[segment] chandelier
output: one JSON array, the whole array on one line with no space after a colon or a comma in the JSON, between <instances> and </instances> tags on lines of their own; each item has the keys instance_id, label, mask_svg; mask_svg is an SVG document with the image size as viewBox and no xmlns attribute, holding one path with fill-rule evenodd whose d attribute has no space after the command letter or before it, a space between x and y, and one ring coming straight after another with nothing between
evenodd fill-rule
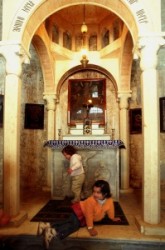
<instances>
[{"instance_id":1,"label":"chandelier","mask_svg":"<svg viewBox=\"0 0 165 250\"><path fill-rule=\"evenodd\" d=\"M82 7L84 7L83 10L83 23L81 27L81 32L83 33L87 33L88 29L87 25L85 23L85 5Z\"/></svg>"},{"instance_id":2,"label":"chandelier","mask_svg":"<svg viewBox=\"0 0 165 250\"><path fill-rule=\"evenodd\" d=\"M82 59L80 61L84 69L86 67L89 60L88 61L87 56L86 41L86 34L88 30L88 28L85 22L85 4L83 7L83 23L81 27L82 37L82 52L81 50L82 55Z\"/></svg>"}]
</instances>

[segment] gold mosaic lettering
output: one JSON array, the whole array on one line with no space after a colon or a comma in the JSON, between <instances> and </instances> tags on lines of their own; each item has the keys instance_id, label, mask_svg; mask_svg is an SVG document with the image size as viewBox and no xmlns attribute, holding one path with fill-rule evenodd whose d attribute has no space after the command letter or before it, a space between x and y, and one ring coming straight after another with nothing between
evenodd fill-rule
<instances>
[{"instance_id":1,"label":"gold mosaic lettering","mask_svg":"<svg viewBox=\"0 0 165 250\"><path fill-rule=\"evenodd\" d=\"M131 4L137 3L139 1L137 0L129 0L127 1Z\"/></svg>"},{"instance_id":2,"label":"gold mosaic lettering","mask_svg":"<svg viewBox=\"0 0 165 250\"><path fill-rule=\"evenodd\" d=\"M147 19L147 15L146 17L144 9L142 9L136 12L138 19L140 23L147 23L148 22Z\"/></svg>"},{"instance_id":3,"label":"gold mosaic lettering","mask_svg":"<svg viewBox=\"0 0 165 250\"><path fill-rule=\"evenodd\" d=\"M29 3L26 3L22 10L25 12L29 12L34 5L35 4L31 1L27 2Z\"/></svg>"},{"instance_id":4,"label":"gold mosaic lettering","mask_svg":"<svg viewBox=\"0 0 165 250\"><path fill-rule=\"evenodd\" d=\"M14 25L13 31L20 32L21 30L21 28L23 24L24 19L25 18L21 17L18 16L16 21Z\"/></svg>"}]
</instances>

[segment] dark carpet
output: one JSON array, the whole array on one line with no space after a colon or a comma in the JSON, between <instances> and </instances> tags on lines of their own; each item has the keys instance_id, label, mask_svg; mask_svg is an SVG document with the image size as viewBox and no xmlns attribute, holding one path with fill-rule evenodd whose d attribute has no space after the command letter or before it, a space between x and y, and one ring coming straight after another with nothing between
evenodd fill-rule
<instances>
[{"instance_id":1,"label":"dark carpet","mask_svg":"<svg viewBox=\"0 0 165 250\"><path fill-rule=\"evenodd\" d=\"M60 220L63 220L69 217L72 212L72 210L70 206L70 201L66 200L50 200L31 220L31 221L36 222L42 221L45 222L52 222ZM115 209L115 215L116 217L120 217L121 221L115 222L111 220L106 216L103 220L100 221L95 223L96 225L100 224L101 225L129 225L129 224L125 215L119 203L115 201L114 203Z\"/></svg>"},{"instance_id":2,"label":"dark carpet","mask_svg":"<svg viewBox=\"0 0 165 250\"><path fill-rule=\"evenodd\" d=\"M165 250L165 242L159 242L153 241L153 238L150 242L146 241L140 241L140 239L137 241L129 239L125 240L116 240L118 239L112 240L114 239L104 240L106 239L100 240L95 238L83 239L74 239L68 238L61 241L60 241L55 238L51 243L49 249L50 250ZM0 250L45 250L45 249L43 245L43 240L42 236L26 235L15 235L11 236L7 236L0 239Z\"/></svg>"}]
</instances>

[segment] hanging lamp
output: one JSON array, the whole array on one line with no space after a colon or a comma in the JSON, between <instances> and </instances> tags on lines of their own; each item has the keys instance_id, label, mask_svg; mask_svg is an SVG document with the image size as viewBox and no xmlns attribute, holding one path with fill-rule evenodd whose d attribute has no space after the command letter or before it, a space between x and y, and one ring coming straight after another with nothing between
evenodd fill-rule
<instances>
[{"instance_id":1,"label":"hanging lamp","mask_svg":"<svg viewBox=\"0 0 165 250\"><path fill-rule=\"evenodd\" d=\"M81 27L82 37L82 42L83 44L81 52L82 53L82 57L80 61L84 69L86 67L89 61L87 58L87 54L86 43L86 34L88 30L88 28L86 24L85 23L85 4L83 7L83 23Z\"/></svg>"},{"instance_id":2,"label":"hanging lamp","mask_svg":"<svg viewBox=\"0 0 165 250\"><path fill-rule=\"evenodd\" d=\"M83 10L83 23L81 27L81 32L83 33L87 33L88 29L88 28L85 22L85 5L82 7L84 7Z\"/></svg>"}]
</instances>

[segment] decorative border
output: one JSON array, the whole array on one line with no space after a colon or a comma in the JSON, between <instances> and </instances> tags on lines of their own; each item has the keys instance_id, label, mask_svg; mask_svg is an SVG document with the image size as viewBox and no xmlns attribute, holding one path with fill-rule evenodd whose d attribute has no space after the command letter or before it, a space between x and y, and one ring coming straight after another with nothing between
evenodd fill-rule
<instances>
[{"instance_id":1,"label":"decorative border","mask_svg":"<svg viewBox=\"0 0 165 250\"><path fill-rule=\"evenodd\" d=\"M160 112L160 130L161 134L163 132L165 132L165 97L161 97L160 99L159 97Z\"/></svg>"},{"instance_id":2,"label":"decorative border","mask_svg":"<svg viewBox=\"0 0 165 250\"><path fill-rule=\"evenodd\" d=\"M95 149L93 148L101 149L118 148L125 148L124 143L120 140L49 140L44 143L44 147L49 147L53 149L61 149L68 145L70 145L74 146L79 149Z\"/></svg>"},{"instance_id":3,"label":"decorative border","mask_svg":"<svg viewBox=\"0 0 165 250\"><path fill-rule=\"evenodd\" d=\"M0 94L0 128L4 127L3 126L3 116L4 102L4 96Z\"/></svg>"},{"instance_id":4,"label":"decorative border","mask_svg":"<svg viewBox=\"0 0 165 250\"><path fill-rule=\"evenodd\" d=\"M26 103L25 106L25 115L24 128L27 129L44 129L44 104L34 104Z\"/></svg>"},{"instance_id":5,"label":"decorative border","mask_svg":"<svg viewBox=\"0 0 165 250\"><path fill-rule=\"evenodd\" d=\"M130 134L138 134L142 133L142 112L141 108L137 108L135 109L130 109L129 113L130 115Z\"/></svg>"}]
</instances>

